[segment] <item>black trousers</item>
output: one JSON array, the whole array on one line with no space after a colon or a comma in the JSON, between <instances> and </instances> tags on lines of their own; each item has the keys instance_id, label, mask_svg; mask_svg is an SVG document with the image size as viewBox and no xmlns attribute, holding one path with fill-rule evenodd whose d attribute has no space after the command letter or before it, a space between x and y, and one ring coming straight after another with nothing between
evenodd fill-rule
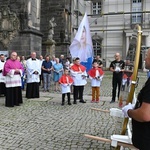
<instances>
[{"instance_id":1,"label":"black trousers","mask_svg":"<svg viewBox=\"0 0 150 150\"><path fill-rule=\"evenodd\" d=\"M84 86L75 86L74 84L73 93L74 101L76 102L77 99L83 100L83 96Z\"/></svg>"},{"instance_id":2,"label":"black trousers","mask_svg":"<svg viewBox=\"0 0 150 150\"><path fill-rule=\"evenodd\" d=\"M65 101L65 95L67 94L68 102L69 104L70 102L70 93L64 93L62 95L62 103L66 102Z\"/></svg>"},{"instance_id":3,"label":"black trousers","mask_svg":"<svg viewBox=\"0 0 150 150\"><path fill-rule=\"evenodd\" d=\"M0 86L0 95L6 95L6 90L5 83L2 83L1 81Z\"/></svg>"},{"instance_id":4,"label":"black trousers","mask_svg":"<svg viewBox=\"0 0 150 150\"><path fill-rule=\"evenodd\" d=\"M113 78L112 83L112 89L113 87L112 92L112 101L115 101L116 95L116 91L118 86L118 92L117 96L119 100L120 91L122 80L122 76L118 76L117 78Z\"/></svg>"}]
</instances>

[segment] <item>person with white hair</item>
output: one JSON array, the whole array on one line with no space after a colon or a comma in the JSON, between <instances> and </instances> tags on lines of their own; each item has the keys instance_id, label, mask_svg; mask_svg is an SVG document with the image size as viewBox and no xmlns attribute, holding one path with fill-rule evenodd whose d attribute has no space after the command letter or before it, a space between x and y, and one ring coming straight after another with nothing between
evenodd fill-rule
<instances>
[{"instance_id":1,"label":"person with white hair","mask_svg":"<svg viewBox=\"0 0 150 150\"><path fill-rule=\"evenodd\" d=\"M59 80L63 73L63 65L59 62L59 58L56 58L56 64L54 64L53 68L54 76L55 88L55 92L56 92L60 91Z\"/></svg>"},{"instance_id":2,"label":"person with white hair","mask_svg":"<svg viewBox=\"0 0 150 150\"><path fill-rule=\"evenodd\" d=\"M10 59L7 60L4 66L3 73L3 74L5 77L6 91L6 95L5 106L7 107L11 107L18 106L22 103L23 103L22 95L21 84L22 86L21 78L24 70L22 65L20 61L17 60L17 54L16 52L12 52L10 56Z\"/></svg>"},{"instance_id":3,"label":"person with white hair","mask_svg":"<svg viewBox=\"0 0 150 150\"><path fill-rule=\"evenodd\" d=\"M39 58L41 69L40 80L39 85L42 85L42 89L44 87L43 80L43 75L42 64L44 60L42 55L40 55Z\"/></svg>"},{"instance_id":4,"label":"person with white hair","mask_svg":"<svg viewBox=\"0 0 150 150\"><path fill-rule=\"evenodd\" d=\"M52 55L52 57L51 61L52 65L56 64L56 60L55 55Z\"/></svg>"},{"instance_id":5,"label":"person with white hair","mask_svg":"<svg viewBox=\"0 0 150 150\"><path fill-rule=\"evenodd\" d=\"M59 62L60 63L64 66L62 67L65 68L65 60L64 55L60 55Z\"/></svg>"}]
</instances>

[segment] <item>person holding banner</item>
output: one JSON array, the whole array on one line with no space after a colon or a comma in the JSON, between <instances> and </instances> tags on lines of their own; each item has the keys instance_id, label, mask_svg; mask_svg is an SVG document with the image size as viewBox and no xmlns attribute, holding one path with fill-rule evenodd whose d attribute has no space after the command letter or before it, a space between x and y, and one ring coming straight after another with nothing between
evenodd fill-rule
<instances>
[{"instance_id":1,"label":"person holding banner","mask_svg":"<svg viewBox=\"0 0 150 150\"><path fill-rule=\"evenodd\" d=\"M92 67L93 57L93 49L92 40L91 38L89 25L87 16L86 13L79 27L78 32L77 32L75 37L71 45L70 46L70 51L72 58L76 57L80 58L80 61L81 65L85 66L86 68L87 73Z\"/></svg>"},{"instance_id":2,"label":"person holding banner","mask_svg":"<svg viewBox=\"0 0 150 150\"><path fill-rule=\"evenodd\" d=\"M84 87L86 84L87 83L86 78L87 77L86 68L82 65L80 64L80 60L77 56L77 58L75 58L75 64L71 66L70 71L72 77L74 82L73 83L73 92L74 102L72 103L77 104L78 95L79 95L79 99L80 101L78 102L85 103L87 102L83 100L83 95Z\"/></svg>"},{"instance_id":3,"label":"person holding banner","mask_svg":"<svg viewBox=\"0 0 150 150\"><path fill-rule=\"evenodd\" d=\"M145 84L141 90L138 95L136 104L132 104L130 103L122 108L123 113L126 119L128 117L132 118L132 142L134 146L140 150L149 150L150 148L150 78L148 78ZM145 61L145 67L146 69L150 69L150 49L149 49L146 56Z\"/></svg>"}]
</instances>

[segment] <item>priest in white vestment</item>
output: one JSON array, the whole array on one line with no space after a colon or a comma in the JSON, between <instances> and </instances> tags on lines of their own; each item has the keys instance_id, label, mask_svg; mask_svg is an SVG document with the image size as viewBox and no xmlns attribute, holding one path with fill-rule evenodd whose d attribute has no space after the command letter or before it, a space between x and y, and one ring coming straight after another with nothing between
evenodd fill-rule
<instances>
[{"instance_id":1,"label":"priest in white vestment","mask_svg":"<svg viewBox=\"0 0 150 150\"><path fill-rule=\"evenodd\" d=\"M5 95L5 89L6 91L5 84L5 75L4 77L2 72L3 72L4 65L6 61L5 62L5 58L4 54L1 54L0 57L0 95Z\"/></svg>"},{"instance_id":2,"label":"priest in white vestment","mask_svg":"<svg viewBox=\"0 0 150 150\"><path fill-rule=\"evenodd\" d=\"M31 54L31 58L28 59L26 63L27 79L27 85L26 94L26 98L38 98L40 97L39 92L39 86L41 71L41 65L39 59L36 58L36 52L32 52Z\"/></svg>"}]
</instances>

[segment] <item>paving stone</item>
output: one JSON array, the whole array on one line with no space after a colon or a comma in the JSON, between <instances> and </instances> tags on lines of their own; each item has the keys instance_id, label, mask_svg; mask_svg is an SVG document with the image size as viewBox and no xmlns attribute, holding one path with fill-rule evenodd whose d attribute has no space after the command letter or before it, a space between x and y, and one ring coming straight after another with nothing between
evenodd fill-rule
<instances>
[{"instance_id":1,"label":"paving stone","mask_svg":"<svg viewBox=\"0 0 150 150\"><path fill-rule=\"evenodd\" d=\"M84 97L87 102L86 104L82 104L78 102L77 105L73 105L69 106L66 104L65 106L61 106L61 93L54 93L53 91L44 93L41 90L39 99L29 99L31 100L25 98L25 91L23 91L23 103L20 107L8 108L4 106L5 98L0 96L0 111L1 109L0 118L0 150L64 150L110 150L110 144L95 140L87 139L89 138L84 137L84 134L88 134L106 138L110 139L110 137L116 129L121 131L121 121L117 121L117 129L115 124L116 122L114 117L110 117L109 113L105 113L97 111L91 110L92 107L97 108L108 110L112 107L118 107L118 103L116 102L112 104L109 103L111 99L111 79L112 75L110 72L106 72L101 86L101 90L100 103L91 103L91 89L89 81L85 88L84 93ZM146 73L139 73L140 77L139 84L136 90L136 95L143 85L146 79ZM73 102L73 95L70 96Z\"/></svg>"}]
</instances>

